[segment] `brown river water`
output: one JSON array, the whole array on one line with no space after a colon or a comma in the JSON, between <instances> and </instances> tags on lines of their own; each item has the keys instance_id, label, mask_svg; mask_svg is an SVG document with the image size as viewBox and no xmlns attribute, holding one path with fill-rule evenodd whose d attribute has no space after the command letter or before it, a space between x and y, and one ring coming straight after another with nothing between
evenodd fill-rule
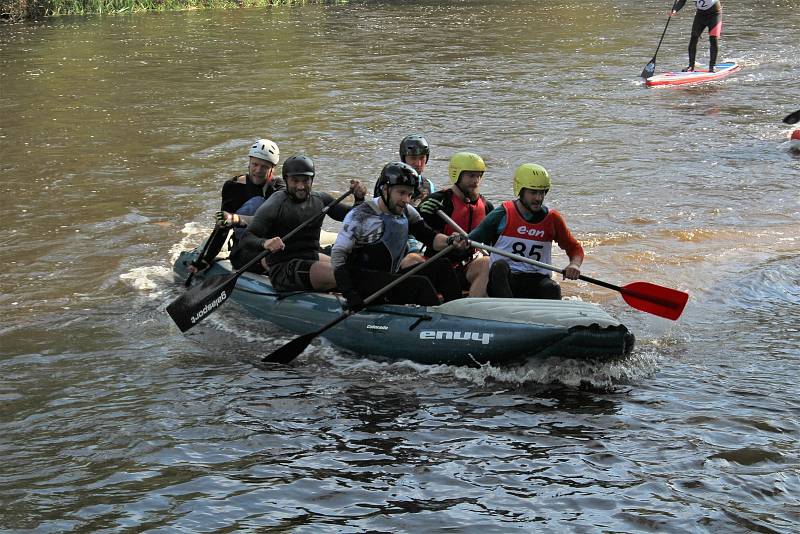
<instances>
[{"instance_id":1,"label":"brown river water","mask_svg":"<svg viewBox=\"0 0 800 534\"><path fill-rule=\"evenodd\" d=\"M800 14L796 0L726 1L720 59L740 61L744 69L723 81L697 87L646 89L637 76L652 56L665 23L668 1L468 1L354 2L350 4L56 19L34 24L0 26L0 239L6 260L0 281L0 530L6 532L508 532L788 532L800 529L800 157L790 154L783 116L799 108ZM564 282L564 294L601 304L637 334L637 348L628 359L604 365L548 360L509 369L424 366L368 360L317 342L290 366L258 367L253 363L294 336L250 317L231 302L184 336L163 310L183 290L170 273L174 258L209 234L222 180L245 170L247 146L258 136L277 140L284 157L303 152L317 159L317 188L341 191L351 177L373 183L383 164L396 158L401 137L423 131L433 146L427 175L443 187L449 155L458 150L476 150L489 164L483 191L495 203L511 196L510 176L518 163L539 162L550 170L555 183L546 203L562 212L587 251L584 274L619 284L643 280L690 292L690 302L679 322L668 321L631 309L613 292L583 283ZM691 4L672 21L657 57L657 70L682 68L694 9ZM700 65L708 56L705 36L698 51Z\"/></svg>"}]
</instances>

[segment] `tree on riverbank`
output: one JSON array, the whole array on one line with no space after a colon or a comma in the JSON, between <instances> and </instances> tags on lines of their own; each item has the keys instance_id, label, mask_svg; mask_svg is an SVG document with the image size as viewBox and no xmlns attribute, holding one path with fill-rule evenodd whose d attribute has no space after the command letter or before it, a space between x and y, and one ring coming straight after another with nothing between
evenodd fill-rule
<instances>
[{"instance_id":1,"label":"tree on riverbank","mask_svg":"<svg viewBox=\"0 0 800 534\"><path fill-rule=\"evenodd\" d=\"M235 8L240 7L258 7L278 5L318 3L346 3L346 0L163 0L0 0L0 17L5 21L35 20L49 16L68 15L111 14L151 11L164 11L194 9Z\"/></svg>"}]
</instances>

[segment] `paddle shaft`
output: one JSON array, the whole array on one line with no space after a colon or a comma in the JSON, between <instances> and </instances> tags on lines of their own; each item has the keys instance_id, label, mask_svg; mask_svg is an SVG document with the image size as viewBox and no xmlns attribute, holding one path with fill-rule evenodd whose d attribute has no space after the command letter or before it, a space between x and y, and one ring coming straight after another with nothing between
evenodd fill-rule
<instances>
[{"instance_id":1,"label":"paddle shaft","mask_svg":"<svg viewBox=\"0 0 800 534\"><path fill-rule=\"evenodd\" d=\"M270 362L287 364L304 351L312 340L349 317L362 311L365 307L379 298L383 295L423 269L430 263L449 253L455 246L449 245L429 259L420 263L379 290L365 298L362 306L356 309L346 311L314 332L300 336L268 355L262 358L262 362Z\"/></svg>"},{"instance_id":2,"label":"paddle shaft","mask_svg":"<svg viewBox=\"0 0 800 534\"><path fill-rule=\"evenodd\" d=\"M666 23L655 52L652 61L654 62L661 45L665 36L667 29L672 18L672 16L669 16ZM672 9L673 10L674 10L675 4L673 4Z\"/></svg>"},{"instance_id":3,"label":"paddle shaft","mask_svg":"<svg viewBox=\"0 0 800 534\"><path fill-rule=\"evenodd\" d=\"M281 238L282 241L286 241L305 227L324 215L332 208L348 196L353 193L353 189L351 188L322 209L320 213L304 221L287 234ZM246 263L246 264L235 272L234 275L237 278L253 265L271 253L269 250L265 250L259 254Z\"/></svg>"},{"instance_id":4,"label":"paddle shaft","mask_svg":"<svg viewBox=\"0 0 800 534\"><path fill-rule=\"evenodd\" d=\"M564 269L559 268L546 263L541 262L491 246L478 242L470 240L470 246L483 249L490 252L507 257L516 261L524 262L545 269L564 275ZM583 275L579 275L578 279L598 285L612 290L621 291L622 288L613 284L599 280Z\"/></svg>"},{"instance_id":5,"label":"paddle shaft","mask_svg":"<svg viewBox=\"0 0 800 534\"><path fill-rule=\"evenodd\" d=\"M514 259L516 261L521 261L552 271L564 274L564 269L560 268L500 249L495 247L471 240L469 240L470 247L478 248ZM437 215L444 220L464 236L468 238L468 234L442 210L437 210ZM580 275L580 278L586 281L593 282L608 288L620 290L620 288L611 284Z\"/></svg>"},{"instance_id":6,"label":"paddle shaft","mask_svg":"<svg viewBox=\"0 0 800 534\"><path fill-rule=\"evenodd\" d=\"M215 225L214 229L211 234L206 240L202 249L197 259L202 261L210 245L220 228L218 225ZM194 271L189 274L184 284L185 287L189 287L193 278L197 271ZM198 265L195 265L196 270Z\"/></svg>"},{"instance_id":7,"label":"paddle shaft","mask_svg":"<svg viewBox=\"0 0 800 534\"><path fill-rule=\"evenodd\" d=\"M672 16L671 12L674 11L675 3L673 3L670 13L659 41L653 57L643 70L640 77L648 78L655 73L655 65L657 54L659 50L664 38Z\"/></svg>"},{"instance_id":8,"label":"paddle shaft","mask_svg":"<svg viewBox=\"0 0 800 534\"><path fill-rule=\"evenodd\" d=\"M365 298L362 307L356 310L347 312L324 326L316 332L316 335L327 330L353 314L357 313L392 289L400 284L426 267L428 263L437 259L447 254L453 249L453 245L448 245L447 247L438 252L431 258L414 266L411 270L403 274L385 286L381 289Z\"/></svg>"},{"instance_id":9,"label":"paddle shaft","mask_svg":"<svg viewBox=\"0 0 800 534\"><path fill-rule=\"evenodd\" d=\"M471 240L469 240L470 247L478 248L504 256L517 261L521 261L545 269L559 273L564 275L564 269L559 268L546 263L541 262L488 245ZM621 287L583 275L579 275L579 279L617 291L622 291ZM469 235L454 221L445 213L441 210L437 210L437 214L459 232L466 237Z\"/></svg>"}]
</instances>

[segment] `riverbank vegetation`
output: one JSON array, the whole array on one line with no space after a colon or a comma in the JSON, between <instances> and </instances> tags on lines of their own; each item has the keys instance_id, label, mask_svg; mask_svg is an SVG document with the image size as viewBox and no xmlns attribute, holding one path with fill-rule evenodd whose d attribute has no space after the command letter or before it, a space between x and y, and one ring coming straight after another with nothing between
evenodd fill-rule
<instances>
[{"instance_id":1,"label":"riverbank vegetation","mask_svg":"<svg viewBox=\"0 0 800 534\"><path fill-rule=\"evenodd\" d=\"M320 3L345 3L345 0L186 0L0 0L0 15L4 21L35 20L50 16L70 15L107 14L118 14L148 11L163 11L197 9L214 9L225 8L258 7L277 5Z\"/></svg>"}]
</instances>

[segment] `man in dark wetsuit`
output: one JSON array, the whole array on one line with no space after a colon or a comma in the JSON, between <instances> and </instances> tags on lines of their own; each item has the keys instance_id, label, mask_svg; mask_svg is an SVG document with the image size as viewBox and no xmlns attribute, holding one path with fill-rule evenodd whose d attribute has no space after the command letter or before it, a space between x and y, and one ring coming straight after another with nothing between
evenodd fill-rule
<instances>
[{"instance_id":1,"label":"man in dark wetsuit","mask_svg":"<svg viewBox=\"0 0 800 534\"><path fill-rule=\"evenodd\" d=\"M330 194L312 191L315 168L313 160L309 156L292 156L284 162L282 174L287 188L274 193L259 207L247 227L247 231L233 250L230 258L234 267L239 268L264 250L268 250L272 253L250 269L255 272L268 273L273 287L279 291L328 291L336 286L329 257L319 252L320 233L324 217L318 216L284 244L281 238L304 222L322 214L323 208L335 200ZM337 203L326 214L337 221L342 221L352 207ZM352 180L351 184L357 204L363 202L366 189L358 180Z\"/></svg>"},{"instance_id":2,"label":"man in dark wetsuit","mask_svg":"<svg viewBox=\"0 0 800 534\"><path fill-rule=\"evenodd\" d=\"M429 159L430 153L429 143L425 137L420 134L412 134L403 138L401 142L399 151L400 161L409 165L416 170L420 177L420 188L419 193L416 197L412 199L412 205L416 207L430 194L435 191L435 186L431 180L422 175ZM376 191L374 197L380 196L380 192Z\"/></svg>"},{"instance_id":3,"label":"man in dark wetsuit","mask_svg":"<svg viewBox=\"0 0 800 534\"><path fill-rule=\"evenodd\" d=\"M337 284L351 309L358 309L363 306L363 299L386 286L413 266L401 270L400 263L406 253L408 236L412 234L429 248L440 250L451 244L462 250L468 246L459 233L449 237L431 229L411 204L412 197L419 192L419 174L410 166L400 161L385 165L377 182L380 195L357 206L346 216L332 251L331 259ZM460 285L448 259L440 258L431 262L417 275L413 275L387 293L383 301L401 304L438 305L440 301L436 293L441 293L445 302L461 297Z\"/></svg>"},{"instance_id":4,"label":"man in dark wetsuit","mask_svg":"<svg viewBox=\"0 0 800 534\"><path fill-rule=\"evenodd\" d=\"M246 226L256 209L239 212L246 203L252 199L257 198L262 201L270 196L276 191L282 190L286 187L281 177L273 177L274 170L279 161L279 149L275 143L267 139L260 139L251 146L248 154L249 158L248 173L236 176L226 181L223 185L221 193L221 211L217 212L216 217L218 224L221 228L214 232L212 241L209 245L203 258L199 258L201 266L211 264L228 239L229 228L242 228ZM239 235L235 235L234 241L238 240Z\"/></svg>"},{"instance_id":5,"label":"man in dark wetsuit","mask_svg":"<svg viewBox=\"0 0 800 534\"><path fill-rule=\"evenodd\" d=\"M681 69L685 72L690 72L695 70L695 60L698 41L705 28L708 28L709 41L710 45L709 72L714 72L718 54L718 41L720 37L722 28L722 8L720 0L694 0L697 10L693 22L688 50L689 58L689 64L687 68ZM670 16L673 16L684 7L686 0L677 0L670 12Z\"/></svg>"},{"instance_id":6,"label":"man in dark wetsuit","mask_svg":"<svg viewBox=\"0 0 800 534\"><path fill-rule=\"evenodd\" d=\"M478 226L485 216L493 210L493 206L480 192L480 185L486 169L485 161L478 155L470 152L458 152L452 156L448 168L451 187L431 194L418 208L426 223L437 231L447 234L457 231L438 216L437 211L441 210L455 221L465 232L469 232ZM469 290L469 297L485 297L489 271L489 258L482 251L471 248L465 251L454 251L449 256L458 275L463 289ZM424 255L431 257L430 251L426 251Z\"/></svg>"}]
</instances>

